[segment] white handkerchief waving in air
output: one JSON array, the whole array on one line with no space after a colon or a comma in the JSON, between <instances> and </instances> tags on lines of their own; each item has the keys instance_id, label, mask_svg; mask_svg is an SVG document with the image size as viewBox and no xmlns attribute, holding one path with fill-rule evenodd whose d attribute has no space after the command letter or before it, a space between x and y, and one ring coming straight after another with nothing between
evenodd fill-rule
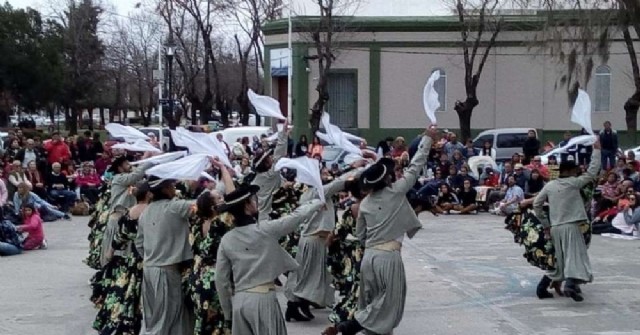
<instances>
[{"instance_id":1,"label":"white handkerchief waving in air","mask_svg":"<svg viewBox=\"0 0 640 335\"><path fill-rule=\"evenodd\" d=\"M204 154L194 154L174 161L157 165L147 170L146 174L158 177L164 179L187 180L199 180L205 170L210 167L210 155Z\"/></svg>"},{"instance_id":2,"label":"white handkerchief waving in air","mask_svg":"<svg viewBox=\"0 0 640 335\"><path fill-rule=\"evenodd\" d=\"M151 152L158 153L163 152L148 142L144 140L139 139L131 143L119 143L112 146L112 148L119 149L123 149L128 151L137 152Z\"/></svg>"},{"instance_id":3,"label":"white handkerchief waving in air","mask_svg":"<svg viewBox=\"0 0 640 335\"><path fill-rule=\"evenodd\" d=\"M571 121L579 125L586 130L587 133L594 135L592 128L591 115L591 103L589 95L583 90L579 88L577 97L571 113Z\"/></svg>"},{"instance_id":4,"label":"white handkerchief waving in air","mask_svg":"<svg viewBox=\"0 0 640 335\"><path fill-rule=\"evenodd\" d=\"M254 107L257 114L262 116L269 117L273 117L282 120L286 120L281 111L279 102L273 98L268 96L264 96L256 94L253 90L249 89L248 92L248 97L251 103Z\"/></svg>"},{"instance_id":5,"label":"white handkerchief waving in air","mask_svg":"<svg viewBox=\"0 0 640 335\"><path fill-rule=\"evenodd\" d=\"M179 151L177 152L172 152L166 153L148 158L141 160L130 162L131 165L138 165L146 163L160 164L176 160L177 159L183 157L187 155L187 151Z\"/></svg>"},{"instance_id":6,"label":"white handkerchief waving in air","mask_svg":"<svg viewBox=\"0 0 640 335\"><path fill-rule=\"evenodd\" d=\"M127 142L131 143L137 140L148 140L150 139L147 135L136 129L130 126L126 126L116 123L110 123L105 126L105 128L112 137L123 138Z\"/></svg>"},{"instance_id":7,"label":"white handkerchief waving in air","mask_svg":"<svg viewBox=\"0 0 640 335\"><path fill-rule=\"evenodd\" d=\"M172 137L176 145L188 148L190 154L207 154L213 157L218 157L225 166L232 167L230 162L222 147L222 144L216 139L214 134L196 133L180 127L175 130L171 130Z\"/></svg>"},{"instance_id":8,"label":"white handkerchief waving in air","mask_svg":"<svg viewBox=\"0 0 640 335\"><path fill-rule=\"evenodd\" d=\"M440 108L439 96L434 86L436 81L440 79L440 70L435 70L428 79L423 91L423 103L426 114L430 120L432 124L436 125L437 121L435 114L438 108Z\"/></svg>"},{"instance_id":9,"label":"white handkerchief waving in air","mask_svg":"<svg viewBox=\"0 0 640 335\"><path fill-rule=\"evenodd\" d=\"M317 160L306 157L300 157L294 159L282 158L276 163L275 170L278 171L284 168L292 169L296 169L296 180L301 183L311 186L317 189L321 201L326 201L324 195L323 186L318 163Z\"/></svg>"},{"instance_id":10,"label":"white handkerchief waving in air","mask_svg":"<svg viewBox=\"0 0 640 335\"><path fill-rule=\"evenodd\" d=\"M357 140L361 142L364 141L357 136L345 133L338 127L330 123L330 118L329 114L325 112L321 119L321 124L326 132L326 136L318 137L329 143L339 147L348 152L353 154L362 155L362 153L360 149L352 143L349 139Z\"/></svg>"}]
</instances>

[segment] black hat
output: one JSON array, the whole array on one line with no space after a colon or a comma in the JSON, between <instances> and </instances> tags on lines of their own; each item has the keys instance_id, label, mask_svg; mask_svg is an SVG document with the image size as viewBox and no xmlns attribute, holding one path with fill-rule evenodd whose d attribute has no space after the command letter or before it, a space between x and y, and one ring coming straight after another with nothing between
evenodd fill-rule
<instances>
[{"instance_id":1,"label":"black hat","mask_svg":"<svg viewBox=\"0 0 640 335\"><path fill-rule=\"evenodd\" d=\"M165 179L154 176L151 176L148 181L149 189L152 193L153 193L157 192L161 190L165 187L176 181L173 179Z\"/></svg>"},{"instance_id":2,"label":"black hat","mask_svg":"<svg viewBox=\"0 0 640 335\"><path fill-rule=\"evenodd\" d=\"M392 172L387 165L379 161L375 164L370 167L362 174L361 179L362 186L364 190L368 190L372 189L377 190L382 188L382 184L386 184L385 178Z\"/></svg>"},{"instance_id":3,"label":"black hat","mask_svg":"<svg viewBox=\"0 0 640 335\"><path fill-rule=\"evenodd\" d=\"M571 160L568 160L561 162L559 166L559 172L562 173L568 172L578 168L578 166L575 161Z\"/></svg>"},{"instance_id":4,"label":"black hat","mask_svg":"<svg viewBox=\"0 0 640 335\"><path fill-rule=\"evenodd\" d=\"M256 185L242 185L234 191L224 196L224 203L218 207L218 212L226 212L231 210L239 206L244 204L245 200L254 195L260 190L260 187Z\"/></svg>"},{"instance_id":5,"label":"black hat","mask_svg":"<svg viewBox=\"0 0 640 335\"><path fill-rule=\"evenodd\" d=\"M117 174L118 172L118 168L124 163L129 160L127 158L127 157L123 155L124 156L120 156L114 159L111 165L108 170L108 171L114 173L112 174Z\"/></svg>"},{"instance_id":6,"label":"black hat","mask_svg":"<svg viewBox=\"0 0 640 335\"><path fill-rule=\"evenodd\" d=\"M267 157L273 154L274 150L270 148L268 150L258 149L256 150L253 161L253 165L254 169L259 170L259 168L263 163Z\"/></svg>"}]
</instances>

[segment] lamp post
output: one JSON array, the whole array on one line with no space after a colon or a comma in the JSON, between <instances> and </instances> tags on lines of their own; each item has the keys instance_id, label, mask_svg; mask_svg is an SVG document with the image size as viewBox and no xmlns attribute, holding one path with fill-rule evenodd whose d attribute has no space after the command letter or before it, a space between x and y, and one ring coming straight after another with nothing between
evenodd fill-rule
<instances>
[{"instance_id":1,"label":"lamp post","mask_svg":"<svg viewBox=\"0 0 640 335\"><path fill-rule=\"evenodd\" d=\"M172 89L173 87L173 76L172 65L174 56L175 48L173 41L172 35L170 35L167 43L165 46L165 55L167 64L168 76L168 94L167 96L169 100L169 112L173 119L175 117L174 112L174 102ZM175 128L175 123L173 122L169 125Z\"/></svg>"}]
</instances>

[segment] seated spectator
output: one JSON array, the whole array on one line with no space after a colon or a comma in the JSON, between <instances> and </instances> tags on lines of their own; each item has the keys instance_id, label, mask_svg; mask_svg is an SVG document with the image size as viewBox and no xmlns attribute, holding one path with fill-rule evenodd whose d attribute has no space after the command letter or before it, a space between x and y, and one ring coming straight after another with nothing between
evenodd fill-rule
<instances>
[{"instance_id":1,"label":"seated spectator","mask_svg":"<svg viewBox=\"0 0 640 335\"><path fill-rule=\"evenodd\" d=\"M618 180L619 180L618 175L613 171L608 173L606 182L601 185L602 193L603 197L615 203L617 203L618 200L622 195L619 189L620 184Z\"/></svg>"},{"instance_id":2,"label":"seated spectator","mask_svg":"<svg viewBox=\"0 0 640 335\"><path fill-rule=\"evenodd\" d=\"M439 157L439 161L436 166L442 173L442 178L445 179L451 174L449 173L451 164L448 158L448 155L444 152L442 152Z\"/></svg>"},{"instance_id":3,"label":"seated spectator","mask_svg":"<svg viewBox=\"0 0 640 335\"><path fill-rule=\"evenodd\" d=\"M0 208L7 204L8 200L8 191L5 182L3 178L0 178Z\"/></svg>"},{"instance_id":4,"label":"seated spectator","mask_svg":"<svg viewBox=\"0 0 640 335\"><path fill-rule=\"evenodd\" d=\"M463 189L458 192L458 198L460 203L453 206L453 210L450 211L451 214L476 214L478 207L476 199L477 199L477 192L473 186L470 179L465 179Z\"/></svg>"},{"instance_id":5,"label":"seated spectator","mask_svg":"<svg viewBox=\"0 0 640 335\"><path fill-rule=\"evenodd\" d=\"M541 191L545 184L543 178L541 174L536 168L531 171L530 179L526 182L524 191L525 193L525 198L534 198Z\"/></svg>"},{"instance_id":6,"label":"seated spectator","mask_svg":"<svg viewBox=\"0 0 640 335\"><path fill-rule=\"evenodd\" d=\"M440 184L440 192L436 201L435 213L440 214L448 214L450 210L453 210L454 206L459 204L458 198L450 189L449 185L445 184Z\"/></svg>"},{"instance_id":7,"label":"seated spectator","mask_svg":"<svg viewBox=\"0 0 640 335\"><path fill-rule=\"evenodd\" d=\"M445 180L449 187L453 189L455 192L456 188L461 188L463 184L463 180L462 176L459 175L458 170L455 165L454 166L453 164L449 166L449 171L448 176Z\"/></svg>"},{"instance_id":8,"label":"seated spectator","mask_svg":"<svg viewBox=\"0 0 640 335\"><path fill-rule=\"evenodd\" d=\"M530 171L536 169L544 181L548 181L550 177L548 168L541 163L541 157L539 156L535 156L531 162L526 168Z\"/></svg>"},{"instance_id":9,"label":"seated spectator","mask_svg":"<svg viewBox=\"0 0 640 335\"><path fill-rule=\"evenodd\" d=\"M74 204L76 199L76 193L70 189L70 185L69 181L66 176L61 172L61 163L52 163L52 170L47 181L47 188L50 196L54 199L62 198L61 208L63 212L67 213Z\"/></svg>"},{"instance_id":10,"label":"seated spectator","mask_svg":"<svg viewBox=\"0 0 640 335\"><path fill-rule=\"evenodd\" d=\"M423 199L427 199L432 196L436 196L438 194L439 190L441 184L445 183L445 181L442 177L442 173L440 169L436 169L433 179L429 180L417 190L417 194ZM402 169L399 172L402 177Z\"/></svg>"},{"instance_id":11,"label":"seated spectator","mask_svg":"<svg viewBox=\"0 0 640 335\"><path fill-rule=\"evenodd\" d=\"M236 165L234 169L236 174L236 177L240 178L247 175L252 172L252 169L250 163L249 158L245 156L241 160L240 164Z\"/></svg>"},{"instance_id":12,"label":"seated spectator","mask_svg":"<svg viewBox=\"0 0 640 335\"><path fill-rule=\"evenodd\" d=\"M91 162L85 162L81 172L76 179L76 184L80 189L80 194L86 197L90 204L94 204L98 201L99 195L99 190L101 183L100 177L98 175Z\"/></svg>"},{"instance_id":13,"label":"seated spectator","mask_svg":"<svg viewBox=\"0 0 640 335\"><path fill-rule=\"evenodd\" d=\"M625 159L623 158L619 158L616 162L616 164L612 171L617 174L620 179L624 178L623 177L623 172L625 168L627 168Z\"/></svg>"},{"instance_id":14,"label":"seated spectator","mask_svg":"<svg viewBox=\"0 0 640 335\"><path fill-rule=\"evenodd\" d=\"M510 176L508 179L508 186L505 197L501 202L499 202L494 210L490 211L493 214L505 215L509 215L515 212L519 209L519 203L524 200L524 193L523 189L516 184L516 180L515 176Z\"/></svg>"},{"instance_id":15,"label":"seated spectator","mask_svg":"<svg viewBox=\"0 0 640 335\"><path fill-rule=\"evenodd\" d=\"M488 166L490 167L486 167L484 172L480 177L481 181L480 183L484 186L495 188L498 188L500 183L500 179L498 174L494 171L492 167Z\"/></svg>"},{"instance_id":16,"label":"seated spectator","mask_svg":"<svg viewBox=\"0 0 640 335\"><path fill-rule=\"evenodd\" d=\"M632 150L628 150L626 157L627 164L632 164L634 169L636 172L640 172L640 162L637 161L636 158L635 152Z\"/></svg>"},{"instance_id":17,"label":"seated spectator","mask_svg":"<svg viewBox=\"0 0 640 335\"><path fill-rule=\"evenodd\" d=\"M465 148L463 152L464 157L468 160L468 158L472 157L480 155L479 154L479 150L475 148L474 148L472 140L468 140L466 144Z\"/></svg>"},{"instance_id":18,"label":"seated spectator","mask_svg":"<svg viewBox=\"0 0 640 335\"><path fill-rule=\"evenodd\" d=\"M23 169L20 161L14 160L12 166L12 170L9 174L8 179L9 183L8 185L9 197L12 197L16 190L17 190L17 186L21 183L25 183L31 188L32 186L27 177Z\"/></svg>"},{"instance_id":19,"label":"seated spectator","mask_svg":"<svg viewBox=\"0 0 640 335\"><path fill-rule=\"evenodd\" d=\"M0 256L11 256L20 254L22 251L22 247L21 238L19 232L17 232L16 227L11 221L7 220L0 220Z\"/></svg>"},{"instance_id":20,"label":"seated spectator","mask_svg":"<svg viewBox=\"0 0 640 335\"><path fill-rule=\"evenodd\" d=\"M20 144L18 139L15 139L10 142L10 146L5 151L5 161L8 162L14 162L18 156L19 153L21 149Z\"/></svg>"},{"instance_id":21,"label":"seated spectator","mask_svg":"<svg viewBox=\"0 0 640 335\"><path fill-rule=\"evenodd\" d=\"M466 163L466 161L461 151L459 150L455 150L451 158L451 163L459 170L460 170L462 166Z\"/></svg>"},{"instance_id":22,"label":"seated spectator","mask_svg":"<svg viewBox=\"0 0 640 335\"><path fill-rule=\"evenodd\" d=\"M46 245L42 220L39 214L35 209L34 204L24 204L22 207L22 215L23 223L21 226L17 226L16 229L19 232L28 233L28 235L23 242L22 247L23 250L46 249L47 245Z\"/></svg>"},{"instance_id":23,"label":"seated spectator","mask_svg":"<svg viewBox=\"0 0 640 335\"><path fill-rule=\"evenodd\" d=\"M554 180L558 178L559 176L559 165L557 159L555 155L549 155L548 160L547 167L549 171L549 180Z\"/></svg>"},{"instance_id":24,"label":"seated spectator","mask_svg":"<svg viewBox=\"0 0 640 335\"><path fill-rule=\"evenodd\" d=\"M515 171L514 175L516 182L516 183L523 191L526 186L526 183L528 179L527 175L528 171L525 171L524 166L519 163L515 165Z\"/></svg>"},{"instance_id":25,"label":"seated spectator","mask_svg":"<svg viewBox=\"0 0 640 335\"><path fill-rule=\"evenodd\" d=\"M47 195L44 178L40 172L37 168L37 165L35 161L30 161L28 164L26 174L28 180L32 186L32 191L41 197L46 197Z\"/></svg>"},{"instance_id":26,"label":"seated spectator","mask_svg":"<svg viewBox=\"0 0 640 335\"><path fill-rule=\"evenodd\" d=\"M522 157L520 153L514 153L510 161L511 165L514 167L518 164L522 164Z\"/></svg>"},{"instance_id":27,"label":"seated spectator","mask_svg":"<svg viewBox=\"0 0 640 335\"><path fill-rule=\"evenodd\" d=\"M304 135L301 135L298 142L295 147L295 157L302 157L307 155L308 147L309 147L308 142L306 135L302 134Z\"/></svg>"},{"instance_id":28,"label":"seated spectator","mask_svg":"<svg viewBox=\"0 0 640 335\"><path fill-rule=\"evenodd\" d=\"M100 176L104 175L105 171L111 166L112 162L111 154L106 151L101 154L99 154L99 158L96 160L95 164L95 168L98 175Z\"/></svg>"},{"instance_id":29,"label":"seated spectator","mask_svg":"<svg viewBox=\"0 0 640 335\"><path fill-rule=\"evenodd\" d=\"M495 162L496 158L496 151L493 147L493 145L491 141L488 140L483 143L483 148L479 151L478 156L486 156L491 157Z\"/></svg>"},{"instance_id":30,"label":"seated spectator","mask_svg":"<svg viewBox=\"0 0 640 335\"><path fill-rule=\"evenodd\" d=\"M640 209L639 207L640 203L636 194L628 196L629 203L610 221L603 221L593 224L593 233L596 234L608 233L628 235L633 235L633 232L639 230L640 220Z\"/></svg>"},{"instance_id":31,"label":"seated spectator","mask_svg":"<svg viewBox=\"0 0 640 335\"><path fill-rule=\"evenodd\" d=\"M629 179L635 182L636 182L640 179L640 175L635 169L635 167L633 163L629 162L628 164L627 162L627 168L623 170L623 179Z\"/></svg>"},{"instance_id":32,"label":"seated spectator","mask_svg":"<svg viewBox=\"0 0 640 335\"><path fill-rule=\"evenodd\" d=\"M404 152L408 152L408 149L404 138L402 137L397 137L394 142L393 144L393 148L391 151L391 156L392 158L396 158L401 157Z\"/></svg>"},{"instance_id":33,"label":"seated spectator","mask_svg":"<svg viewBox=\"0 0 640 335\"><path fill-rule=\"evenodd\" d=\"M25 183L21 183L18 187L18 189L13 198L13 203L15 214L20 215L20 210L24 204L32 204L36 210L38 210L42 219L47 222L56 220L61 218L70 219L70 216L60 211L55 207L38 196L34 193L29 191L29 186Z\"/></svg>"},{"instance_id":34,"label":"seated spectator","mask_svg":"<svg viewBox=\"0 0 640 335\"><path fill-rule=\"evenodd\" d=\"M314 136L313 140L308 150L308 154L310 157L314 157L318 155L321 157L323 153L323 146L321 143L320 139L316 136Z\"/></svg>"}]
</instances>

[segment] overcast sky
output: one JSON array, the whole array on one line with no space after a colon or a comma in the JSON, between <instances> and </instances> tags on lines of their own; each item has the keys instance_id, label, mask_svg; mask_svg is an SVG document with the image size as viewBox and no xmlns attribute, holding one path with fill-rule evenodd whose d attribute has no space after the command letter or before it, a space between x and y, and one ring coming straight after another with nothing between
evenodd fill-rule
<instances>
[{"instance_id":1,"label":"overcast sky","mask_svg":"<svg viewBox=\"0 0 640 335\"><path fill-rule=\"evenodd\" d=\"M440 15L449 13L446 4L448 0L361 0L360 4L355 12L351 9L345 10L344 14L364 16L413 16ZM47 13L51 11L52 3L58 3L62 0L9 0L7 1L15 7L31 7L37 9L42 12ZM138 0L101 0L107 4L111 4L113 10L118 12L118 14L125 15L132 11ZM314 15L314 0L292 0L294 11L300 15Z\"/></svg>"}]
</instances>

